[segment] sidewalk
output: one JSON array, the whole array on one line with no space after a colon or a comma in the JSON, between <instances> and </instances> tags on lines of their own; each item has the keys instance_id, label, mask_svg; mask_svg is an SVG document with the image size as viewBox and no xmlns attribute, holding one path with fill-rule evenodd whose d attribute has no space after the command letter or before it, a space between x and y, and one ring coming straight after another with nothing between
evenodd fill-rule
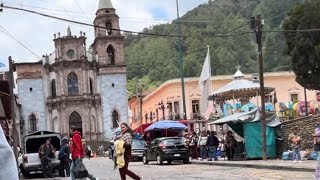
<instances>
[{"instance_id":1,"label":"sidewalk","mask_svg":"<svg viewBox=\"0 0 320 180\"><path fill-rule=\"evenodd\" d=\"M277 160L269 160L265 161L261 160L256 160L236 161L227 161L222 159L218 161L212 161L202 160L204 161L196 160L189 161L193 164L211 165L216 166L220 166L239 167L246 168L265 169L269 169L273 170L277 169L278 170L297 171L310 172L314 172L317 165L317 161L311 160L306 160L301 163L289 161Z\"/></svg>"}]
</instances>

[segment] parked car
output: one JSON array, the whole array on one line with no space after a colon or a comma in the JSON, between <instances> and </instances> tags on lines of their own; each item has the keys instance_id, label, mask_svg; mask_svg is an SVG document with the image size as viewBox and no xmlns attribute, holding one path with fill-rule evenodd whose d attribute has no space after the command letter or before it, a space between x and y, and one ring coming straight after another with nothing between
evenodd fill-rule
<instances>
[{"instance_id":1,"label":"parked car","mask_svg":"<svg viewBox=\"0 0 320 180\"><path fill-rule=\"evenodd\" d=\"M137 160L142 161L143 157L143 152L145 151L146 147L146 142L144 140L140 140L134 139L132 143L131 154L131 156L133 160Z\"/></svg>"},{"instance_id":2,"label":"parked car","mask_svg":"<svg viewBox=\"0 0 320 180\"><path fill-rule=\"evenodd\" d=\"M23 176L27 177L32 173L42 172L41 163L39 156L38 151L41 145L45 142L47 138L51 138L51 144L55 147L57 151L55 153L55 158L52 158L53 171L58 170L59 170L60 160L58 159L58 155L61 144L61 134L53 132L45 131L39 131L28 135L24 137L23 146L24 144L24 153L22 156L22 162L19 167L20 171L23 175Z\"/></svg>"},{"instance_id":3,"label":"parked car","mask_svg":"<svg viewBox=\"0 0 320 180\"><path fill-rule=\"evenodd\" d=\"M179 137L166 137L162 138L159 138L152 140L150 144L148 145L146 150L144 151L143 158L143 163L148 165L149 161L156 161L158 165L164 164L162 163L166 160L168 164L171 164L173 160L182 160L184 164L188 164L189 162L189 157L188 148L184 143L183 139Z\"/></svg>"}]
</instances>

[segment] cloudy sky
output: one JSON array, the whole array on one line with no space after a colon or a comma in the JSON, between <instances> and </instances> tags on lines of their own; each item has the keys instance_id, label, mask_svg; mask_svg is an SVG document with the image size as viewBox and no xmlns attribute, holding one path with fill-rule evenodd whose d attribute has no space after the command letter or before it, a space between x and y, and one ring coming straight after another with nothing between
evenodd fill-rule
<instances>
[{"instance_id":1,"label":"cloudy sky","mask_svg":"<svg viewBox=\"0 0 320 180\"><path fill-rule=\"evenodd\" d=\"M24 12L13 10L5 9L2 13L0 11L0 62L7 64L7 60L8 56L12 56L15 60L20 62L25 61L36 61L40 59L36 56L41 56L45 54L50 54L54 49L53 38L53 34L60 32L64 36L69 25L74 35L79 35L81 31L85 31L88 37L87 42L90 45L93 41L93 28L60 21ZM157 24L168 23L176 18L176 11L175 0L112 0L113 5L120 17L120 21L121 29L136 31L140 31L144 28ZM28 9L77 21L92 23L98 6L98 0L0 0L4 5L18 7ZM182 15L197 6L209 0L180 0L180 14ZM20 45L14 38L21 42L37 55L31 53ZM9 37L5 30L9 32L14 37Z\"/></svg>"}]
</instances>

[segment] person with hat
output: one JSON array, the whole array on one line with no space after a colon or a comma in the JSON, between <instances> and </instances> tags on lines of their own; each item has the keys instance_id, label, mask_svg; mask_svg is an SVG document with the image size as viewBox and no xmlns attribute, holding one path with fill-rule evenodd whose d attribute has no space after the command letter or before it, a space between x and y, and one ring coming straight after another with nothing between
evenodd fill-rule
<instances>
[{"instance_id":1,"label":"person with hat","mask_svg":"<svg viewBox=\"0 0 320 180\"><path fill-rule=\"evenodd\" d=\"M53 168L51 158L54 158L56 149L55 149L51 143L51 139L49 138L47 138L45 143L40 146L38 153L39 153L39 157L41 161L41 164L42 172L45 178L53 178Z\"/></svg>"},{"instance_id":2,"label":"person with hat","mask_svg":"<svg viewBox=\"0 0 320 180\"><path fill-rule=\"evenodd\" d=\"M68 144L69 143L69 139L65 137L62 140L62 145L60 149L58 157L60 161L60 176L63 177L70 177L70 158L69 160L70 154L70 148Z\"/></svg>"}]
</instances>

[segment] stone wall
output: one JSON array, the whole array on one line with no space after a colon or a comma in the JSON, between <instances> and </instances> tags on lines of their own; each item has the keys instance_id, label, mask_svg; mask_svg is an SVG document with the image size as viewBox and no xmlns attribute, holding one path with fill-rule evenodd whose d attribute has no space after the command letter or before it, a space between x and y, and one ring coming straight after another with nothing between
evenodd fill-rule
<instances>
[{"instance_id":1,"label":"stone wall","mask_svg":"<svg viewBox=\"0 0 320 180\"><path fill-rule=\"evenodd\" d=\"M48 130L47 128L46 115L46 106L45 102L46 102L44 95L44 88L43 79L39 78L36 79L19 79L17 80L18 92L19 103L21 104L21 116L23 121L24 119L24 133L30 133L30 128L29 117L32 113L36 116L37 122L37 130Z\"/></svg>"},{"instance_id":2,"label":"stone wall","mask_svg":"<svg viewBox=\"0 0 320 180\"><path fill-rule=\"evenodd\" d=\"M302 148L303 150L308 149L313 149L313 138L312 134L314 133L315 128L318 123L320 123L320 115L315 115L317 116L312 116L296 119L288 121L282 123L283 141L283 150L286 151L290 149L291 149L289 144L288 137L289 135L292 131L294 127L298 127L299 131L298 133L302 139Z\"/></svg>"},{"instance_id":3,"label":"stone wall","mask_svg":"<svg viewBox=\"0 0 320 180\"><path fill-rule=\"evenodd\" d=\"M112 116L112 111L115 110L118 112L118 120L120 123L123 122L128 123L128 104L126 80L126 74L111 74L107 75L101 75L99 76L100 80L100 92L102 104L102 113L104 132L105 139L110 140L112 139L113 135L113 133L116 128L113 127Z\"/></svg>"}]
</instances>

